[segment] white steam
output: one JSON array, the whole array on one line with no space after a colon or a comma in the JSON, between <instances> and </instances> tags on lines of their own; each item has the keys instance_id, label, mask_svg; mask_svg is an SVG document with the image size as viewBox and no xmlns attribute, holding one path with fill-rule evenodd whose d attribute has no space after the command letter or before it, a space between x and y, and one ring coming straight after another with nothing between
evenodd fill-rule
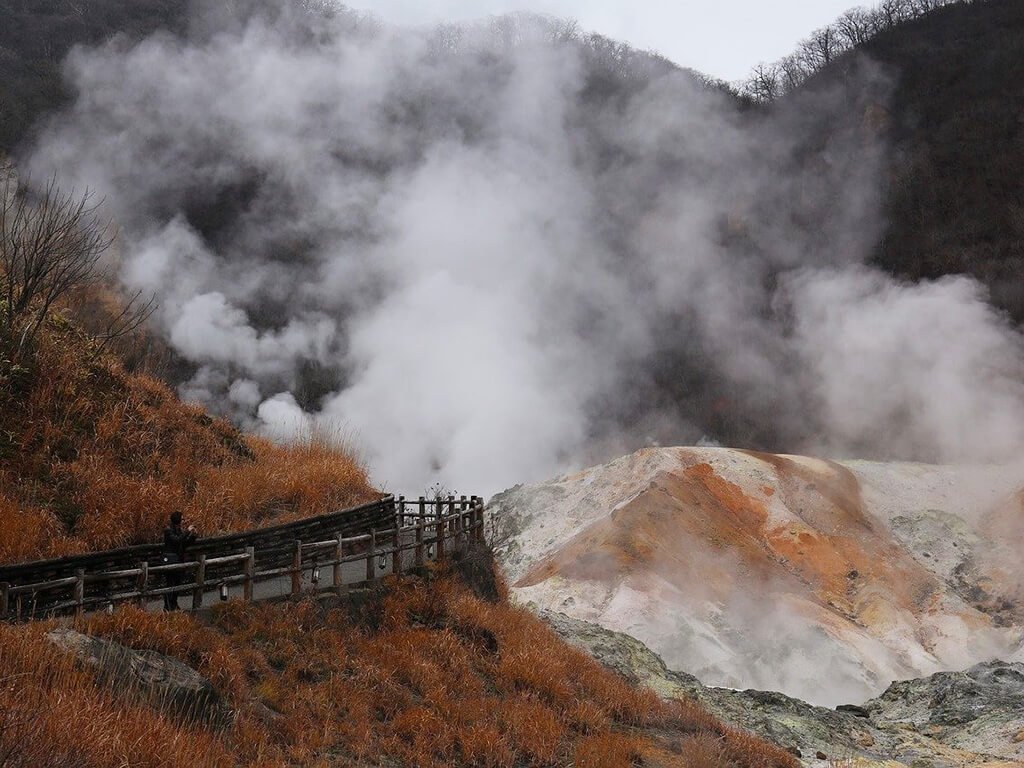
<instances>
[{"instance_id":1,"label":"white steam","mask_svg":"<svg viewBox=\"0 0 1024 768\"><path fill-rule=\"evenodd\" d=\"M101 190L125 232L124 282L159 295L158 323L177 352L195 366L181 392L280 437L328 420L354 432L379 481L412 491L436 482L487 493L651 440L684 443L706 438L756 447L938 459L1001 459L1024 444L1024 396L1019 337L988 309L977 285L962 279L906 287L862 265L878 233L884 139L866 127L865 108L884 91L884 79L864 66L847 93L825 91L763 117L743 113L729 96L687 73L644 60L603 54L590 40L567 39L558 24L521 18L467 31L416 32L357 25L343 12L330 18L252 19L184 40L164 36L75 52L66 64L78 101L43 133L29 161L39 178L55 170L64 181Z\"/></svg>"}]
</instances>

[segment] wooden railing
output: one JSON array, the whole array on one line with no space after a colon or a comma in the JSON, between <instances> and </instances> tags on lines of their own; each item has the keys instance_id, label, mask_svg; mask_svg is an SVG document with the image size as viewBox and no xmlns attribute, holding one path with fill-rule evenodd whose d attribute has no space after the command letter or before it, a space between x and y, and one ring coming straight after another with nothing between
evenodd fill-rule
<instances>
[{"instance_id":1,"label":"wooden railing","mask_svg":"<svg viewBox=\"0 0 1024 768\"><path fill-rule=\"evenodd\" d=\"M428 560L443 560L451 547L483 538L483 500L477 497L408 500L390 496L360 507L280 526L203 540L189 549L189 562L159 565L160 546L147 546L0 568L0 620L19 620L108 608L127 601L145 606L165 594L190 595L192 609L200 609L208 592L216 592L226 600L232 588L241 588L241 597L247 601L303 592L305 580L314 591L333 590L342 596L352 584L374 581L382 575L424 566ZM170 574L191 574L191 582L161 586ZM259 584L276 583L280 588L282 580L291 582L284 588L257 594ZM355 578L350 564L366 563Z\"/></svg>"}]
</instances>

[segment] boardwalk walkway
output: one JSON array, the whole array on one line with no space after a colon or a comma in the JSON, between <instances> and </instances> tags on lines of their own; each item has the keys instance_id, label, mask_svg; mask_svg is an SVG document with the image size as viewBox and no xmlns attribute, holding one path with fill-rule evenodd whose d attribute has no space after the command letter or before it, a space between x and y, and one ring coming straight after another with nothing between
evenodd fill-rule
<instances>
[{"instance_id":1,"label":"boardwalk walkway","mask_svg":"<svg viewBox=\"0 0 1024 768\"><path fill-rule=\"evenodd\" d=\"M442 560L457 546L483 537L483 499L476 497L407 500L388 496L368 504L284 525L200 540L191 549L188 563L161 565L159 545L148 545L32 563L0 567L0 620L24 620L107 608L128 601L151 609L161 607L163 595L173 590L185 608L198 609L213 599L265 600L310 590L345 593L349 587L425 565L427 561ZM167 573L182 572L182 585L166 587Z\"/></svg>"}]
</instances>

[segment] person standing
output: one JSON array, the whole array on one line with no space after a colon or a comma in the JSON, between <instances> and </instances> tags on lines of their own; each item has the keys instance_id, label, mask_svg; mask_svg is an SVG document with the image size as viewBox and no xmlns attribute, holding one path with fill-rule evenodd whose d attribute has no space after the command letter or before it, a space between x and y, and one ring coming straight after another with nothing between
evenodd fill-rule
<instances>
[{"instance_id":1,"label":"person standing","mask_svg":"<svg viewBox=\"0 0 1024 768\"><path fill-rule=\"evenodd\" d=\"M184 563L185 549L197 539L198 535L194 526L182 527L183 517L181 511L175 511L170 515L169 524L163 531L163 551L162 562L166 565ZM175 611L179 609L177 591L164 594L164 611ZM168 588L180 586L183 578L182 571L177 570L166 573L166 584Z\"/></svg>"}]
</instances>

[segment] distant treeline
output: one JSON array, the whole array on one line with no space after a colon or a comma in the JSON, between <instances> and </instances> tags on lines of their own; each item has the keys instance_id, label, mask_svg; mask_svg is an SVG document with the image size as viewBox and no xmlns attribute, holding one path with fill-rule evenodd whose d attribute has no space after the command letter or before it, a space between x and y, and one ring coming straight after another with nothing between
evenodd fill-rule
<instances>
[{"instance_id":1,"label":"distant treeline","mask_svg":"<svg viewBox=\"0 0 1024 768\"><path fill-rule=\"evenodd\" d=\"M813 32L799 43L793 53L773 63L760 63L739 87L741 94L756 101L767 102L795 90L816 73L827 68L844 53L868 42L880 33L925 15L943 6L983 3L988 0L885 0L873 8L855 7L845 12L834 22Z\"/></svg>"},{"instance_id":2,"label":"distant treeline","mask_svg":"<svg viewBox=\"0 0 1024 768\"><path fill-rule=\"evenodd\" d=\"M324 17L343 18L346 23L329 27L353 35L376 35L384 26L371 14L327 0L65 0L0 0L0 155L12 152L28 138L41 119L73 98L60 72L63 60L75 45L98 45L116 36L136 41L158 31L196 36L260 14L269 17L282 13L309 15L308 33L312 36L326 33L320 22ZM634 91L656 76L670 72L683 72L711 89L730 90L726 83L691 70L683 70L660 55L639 50L599 34L585 33L575 21L529 13L497 15L477 24L441 24L433 31L432 42L438 55L463 53L482 37L511 47L537 42L578 45L585 61L588 80L585 96L606 97Z\"/></svg>"}]
</instances>

